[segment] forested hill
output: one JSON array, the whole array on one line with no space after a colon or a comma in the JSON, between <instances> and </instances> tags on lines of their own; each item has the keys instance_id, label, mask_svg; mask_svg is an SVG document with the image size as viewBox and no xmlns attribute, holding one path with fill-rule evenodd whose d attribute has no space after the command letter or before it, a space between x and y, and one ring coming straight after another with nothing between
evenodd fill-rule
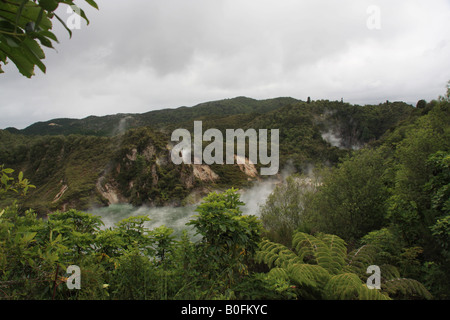
<instances>
[{"instance_id":1,"label":"forested hill","mask_svg":"<svg viewBox=\"0 0 450 320\"><path fill-rule=\"evenodd\" d=\"M83 119L74 119L64 118L54 119L42 122L37 122L22 130L14 128L7 128L6 130L13 133L18 133L28 135L60 135L77 134L101 136L113 136L127 129L148 126L160 128L170 126L187 121L192 121L195 119L201 119L222 118L227 116L252 114L256 115L268 112L287 105L297 102L297 100L290 98L279 98L264 100L259 100L243 97L235 97L237 98L202 103L192 107L183 106L178 108L149 111L141 114L121 113L113 115L99 116L90 116Z\"/></svg>"},{"instance_id":2,"label":"forested hill","mask_svg":"<svg viewBox=\"0 0 450 320\"><path fill-rule=\"evenodd\" d=\"M204 103L196 106L161 110L140 114L121 114L81 119L55 119L34 124L23 130L12 129L0 130L0 163L21 172L37 187L25 199L23 205L34 208L41 212L72 208L82 209L126 201L135 205L181 205L194 202L212 190L234 187L243 188L260 179L258 166L230 165L174 165L170 159L170 133L177 128L186 128L192 132L193 120L203 120L203 129L216 128L222 131L226 129L280 129L280 172L287 163L298 172L317 164L333 165L353 150L377 141L388 131L404 123L411 122L426 112L426 107L420 108L401 102L361 106L335 101L322 100L305 102L290 98L280 98L261 100L239 97L232 99Z\"/></svg>"}]
</instances>

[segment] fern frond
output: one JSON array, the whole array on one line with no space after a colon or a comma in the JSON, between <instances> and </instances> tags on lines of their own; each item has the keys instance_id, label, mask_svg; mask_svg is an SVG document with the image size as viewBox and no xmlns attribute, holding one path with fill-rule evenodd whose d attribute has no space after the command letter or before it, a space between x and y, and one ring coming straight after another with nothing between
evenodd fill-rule
<instances>
[{"instance_id":1,"label":"fern frond","mask_svg":"<svg viewBox=\"0 0 450 320\"><path fill-rule=\"evenodd\" d=\"M396 297L400 299L408 299L417 298L429 300L432 299L431 293L427 290L423 284L418 281L413 279L403 278L395 278L382 283L381 287L383 291L388 294L392 297Z\"/></svg>"},{"instance_id":2,"label":"fern frond","mask_svg":"<svg viewBox=\"0 0 450 320\"><path fill-rule=\"evenodd\" d=\"M357 274L351 273L344 273L337 275L333 276L328 282L325 288L326 299L341 300L390 300L390 298L379 290L373 289L369 289L360 279Z\"/></svg>"},{"instance_id":3,"label":"fern frond","mask_svg":"<svg viewBox=\"0 0 450 320\"><path fill-rule=\"evenodd\" d=\"M361 281L357 275L353 273L343 273L336 275L332 276L325 287L326 299L337 300L354 300L358 299L359 294L359 290L362 285Z\"/></svg>"},{"instance_id":4,"label":"fern frond","mask_svg":"<svg viewBox=\"0 0 450 320\"><path fill-rule=\"evenodd\" d=\"M331 276L327 270L318 265L304 264L294 264L290 265L287 271L291 279L302 288L302 286L314 288L322 290L330 278Z\"/></svg>"},{"instance_id":5,"label":"fern frond","mask_svg":"<svg viewBox=\"0 0 450 320\"><path fill-rule=\"evenodd\" d=\"M325 234L323 238L322 239L327 245L330 251L331 257L342 266L345 264L345 260L347 256L347 245L345 241L339 237L335 235L333 235Z\"/></svg>"},{"instance_id":6,"label":"fern frond","mask_svg":"<svg viewBox=\"0 0 450 320\"><path fill-rule=\"evenodd\" d=\"M361 300L392 300L388 295L377 289L370 289L365 285L363 284L359 289L358 295L358 299Z\"/></svg>"},{"instance_id":7,"label":"fern frond","mask_svg":"<svg viewBox=\"0 0 450 320\"><path fill-rule=\"evenodd\" d=\"M381 277L382 281L387 281L393 279L400 278L400 273L396 266L390 265L385 264L380 266L381 273Z\"/></svg>"},{"instance_id":8,"label":"fern frond","mask_svg":"<svg viewBox=\"0 0 450 320\"><path fill-rule=\"evenodd\" d=\"M316 255L315 253L319 245L320 246L326 245L322 241L311 235L301 232L296 232L293 236L292 245L295 251L303 262L312 263L317 263L316 259Z\"/></svg>"},{"instance_id":9,"label":"fern frond","mask_svg":"<svg viewBox=\"0 0 450 320\"><path fill-rule=\"evenodd\" d=\"M290 250L284 250L279 253L279 257L276 262L276 265L283 268L288 268L290 265L298 263L301 263L301 261L297 255L295 253Z\"/></svg>"},{"instance_id":10,"label":"fern frond","mask_svg":"<svg viewBox=\"0 0 450 320\"><path fill-rule=\"evenodd\" d=\"M297 263L301 262L297 255L284 245L266 240L262 240L259 250L255 254L255 259L258 263L262 263L266 264L269 268L276 267L286 267L293 263Z\"/></svg>"},{"instance_id":11,"label":"fern frond","mask_svg":"<svg viewBox=\"0 0 450 320\"><path fill-rule=\"evenodd\" d=\"M347 250L345 241L337 236L326 234L319 234L315 236L300 232L296 232L293 237L293 246L302 261L313 263L316 263L333 274L337 274L341 272L342 268L345 264L345 259L347 255Z\"/></svg>"},{"instance_id":12,"label":"fern frond","mask_svg":"<svg viewBox=\"0 0 450 320\"><path fill-rule=\"evenodd\" d=\"M268 276L274 279L290 280L289 279L289 275L285 268L281 268L275 267L276 268L272 268L268 273Z\"/></svg>"},{"instance_id":13,"label":"fern frond","mask_svg":"<svg viewBox=\"0 0 450 320\"><path fill-rule=\"evenodd\" d=\"M363 246L349 253L346 258L347 263L344 267L344 272L350 272L358 274L362 278L366 277L366 271L369 266L374 264L375 259L377 251L377 247L370 245L363 245Z\"/></svg>"}]
</instances>

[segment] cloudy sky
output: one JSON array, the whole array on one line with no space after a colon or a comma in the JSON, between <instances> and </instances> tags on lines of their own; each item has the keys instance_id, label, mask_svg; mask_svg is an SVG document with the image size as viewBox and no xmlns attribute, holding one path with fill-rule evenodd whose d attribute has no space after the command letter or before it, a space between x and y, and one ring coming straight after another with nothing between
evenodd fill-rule
<instances>
[{"instance_id":1,"label":"cloudy sky","mask_svg":"<svg viewBox=\"0 0 450 320\"><path fill-rule=\"evenodd\" d=\"M156 109L195 105L202 102L240 96L262 99L286 96L304 100L309 96L313 99L341 100L360 105L400 100L413 103L420 99L432 100L444 93L446 84L450 77L450 0L338 0L98 0L100 11L90 9L80 2L91 21L89 26L82 22L80 28L73 31L72 40L56 20L54 29L60 41L55 50L46 50L47 74L42 74L37 68L35 77L28 79L20 75L12 62L4 67L5 73L0 76L0 128L12 127L23 128L37 121L43 121L61 117L82 118L87 116L120 113L141 113ZM60 16L68 22L74 17L61 7Z\"/></svg>"}]
</instances>

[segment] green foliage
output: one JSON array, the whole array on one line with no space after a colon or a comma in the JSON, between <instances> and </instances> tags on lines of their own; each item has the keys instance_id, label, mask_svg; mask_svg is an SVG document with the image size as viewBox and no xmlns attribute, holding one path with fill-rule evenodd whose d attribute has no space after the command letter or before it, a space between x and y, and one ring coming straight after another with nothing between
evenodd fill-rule
<instances>
[{"instance_id":1,"label":"green foliage","mask_svg":"<svg viewBox=\"0 0 450 320\"><path fill-rule=\"evenodd\" d=\"M431 228L432 234L437 240L442 248L442 249L447 251L449 250L450 236L450 215L449 215L437 220L435 226L434 224Z\"/></svg>"},{"instance_id":2,"label":"green foliage","mask_svg":"<svg viewBox=\"0 0 450 320\"><path fill-rule=\"evenodd\" d=\"M397 114L403 121L392 125L382 136L376 135L378 140L369 142L363 149L356 150L341 158L338 165L314 171L314 178L319 182L310 191L296 190L292 179L276 189L261 210L264 226L268 229L266 235L270 240L290 246L289 240L294 230L334 234L345 240L354 255L347 269L351 267L360 277L365 276L365 269L355 267L362 263L369 263L373 253L381 265L394 265L404 275L426 284L436 297L447 298L449 266L447 220L449 209L450 172L448 161L450 124L448 100L440 97L439 101L433 101L411 112L403 113L399 104L387 103L379 107L392 115ZM337 107L328 115L321 116L330 124L335 115L346 117L351 108ZM303 247L300 256L306 261L317 264L312 245ZM285 224L288 228L281 228L288 212L297 219ZM318 118L317 122L325 124L325 120ZM370 130L367 126L366 134L370 135ZM361 137L354 141L365 141ZM275 122L279 119L272 115ZM280 231L275 231L277 225Z\"/></svg>"},{"instance_id":3,"label":"green foliage","mask_svg":"<svg viewBox=\"0 0 450 320\"><path fill-rule=\"evenodd\" d=\"M395 154L398 163L394 179L395 184L392 191L392 195L389 204L388 216L392 222L396 224L409 245L418 244L423 245L423 241L430 241L429 228L439 216L443 214L438 207L433 208L432 201L436 201L440 193L434 194L448 183L448 174L443 167L440 167L439 162L434 154L440 151L447 153L449 149L450 133L448 126L450 115L448 111L448 103L443 102L435 107L426 115L417 120L414 127L408 131L404 139L396 147ZM445 195L445 187L441 192ZM440 199L441 202L446 200Z\"/></svg>"},{"instance_id":4,"label":"green foliage","mask_svg":"<svg viewBox=\"0 0 450 320\"><path fill-rule=\"evenodd\" d=\"M22 195L26 195L29 188L35 188L35 186L29 183L28 179L24 178L23 171L19 172L18 177L17 175L17 180L10 175L15 171L10 168L5 168L4 165L0 165L0 198L4 194L11 191Z\"/></svg>"},{"instance_id":5,"label":"green foliage","mask_svg":"<svg viewBox=\"0 0 450 320\"><path fill-rule=\"evenodd\" d=\"M336 274L341 270L345 263L345 259L347 252L346 243L340 238L334 235L324 234L320 234L315 237L301 232L296 232L293 238L292 245L296 252L303 261L311 261L327 270L331 274Z\"/></svg>"},{"instance_id":6,"label":"green foliage","mask_svg":"<svg viewBox=\"0 0 450 320\"><path fill-rule=\"evenodd\" d=\"M359 300L366 300L363 298L369 298L361 295L364 285L361 285L361 281L357 275L352 273L342 273L332 276L326 284L325 290L327 293L327 299L352 300L358 299ZM381 295L378 296L381 297Z\"/></svg>"},{"instance_id":7,"label":"green foliage","mask_svg":"<svg viewBox=\"0 0 450 320\"><path fill-rule=\"evenodd\" d=\"M397 278L395 279L389 280L383 283L383 289L388 295L397 299L428 299L432 299L432 295L429 292L425 287L425 286L416 280L412 279L405 279Z\"/></svg>"},{"instance_id":8,"label":"green foliage","mask_svg":"<svg viewBox=\"0 0 450 320\"><path fill-rule=\"evenodd\" d=\"M191 225L202 238L200 245L200 249L204 255L203 259L206 259L215 262L217 267L217 272L221 272L225 269L229 271L227 277L231 280L238 274L244 274L248 271L245 263L248 259L256 250L260 241L261 227L260 223L255 216L242 215L240 208L244 203L240 201L240 196L235 189L230 189L222 193L211 192L195 210L199 213L186 225Z\"/></svg>"},{"instance_id":9,"label":"green foliage","mask_svg":"<svg viewBox=\"0 0 450 320\"><path fill-rule=\"evenodd\" d=\"M260 273L255 273L245 278L239 283L233 287L234 297L239 300L292 300L297 298L294 287L290 283L284 270L273 268L268 274ZM276 272L281 270L284 273Z\"/></svg>"},{"instance_id":10,"label":"green foliage","mask_svg":"<svg viewBox=\"0 0 450 320\"><path fill-rule=\"evenodd\" d=\"M242 204L237 190L231 189L223 193L210 193L198 207L198 216L187 224L195 227L202 239L195 244L185 234L178 240L172 236L173 230L163 226L150 230L144 224L150 220L145 216L135 216L124 219L111 228L101 229L102 222L99 217L74 210L53 213L43 221L32 210L20 215L17 207L7 207L0 216L0 282L2 298L9 299L221 299L386 299L432 298L426 288L416 280L402 278L394 266L382 265L382 291L368 289L364 283L367 266L376 263L378 251L374 245L365 245L347 254L347 248L344 240L335 235L320 233L314 236L300 232L293 233L292 250L282 244L260 239L262 230L259 221L254 216L243 216L239 208ZM64 270L70 264L79 265L82 271L82 290L69 291L64 284L68 280ZM252 271L256 263L264 263L270 268L267 273ZM412 250L408 255L416 256Z\"/></svg>"},{"instance_id":11,"label":"green foliage","mask_svg":"<svg viewBox=\"0 0 450 320\"><path fill-rule=\"evenodd\" d=\"M174 242L173 229L168 228L163 225L158 227L153 230L153 237L156 242L156 257L162 261L167 257L167 255L171 254L174 249Z\"/></svg>"},{"instance_id":12,"label":"green foliage","mask_svg":"<svg viewBox=\"0 0 450 320\"><path fill-rule=\"evenodd\" d=\"M395 266L399 273L394 276L399 278L401 274L408 278L420 279L425 283L423 276L424 271L421 260L423 259L424 248L417 246L408 247L407 245L402 239L401 235L395 232L395 228L383 228L383 229L371 232L360 240L362 244L370 248L377 248L375 253L377 262L381 265L390 265Z\"/></svg>"},{"instance_id":13,"label":"green foliage","mask_svg":"<svg viewBox=\"0 0 450 320\"><path fill-rule=\"evenodd\" d=\"M255 217L243 216L239 208L242 203L236 190L231 189L221 194L211 193L206 202L199 206L200 219L190 221L204 237L199 243L193 243L185 234L178 241L173 235L173 230L162 225L152 230L146 227L148 216L134 216L124 219L111 228L102 228L103 223L99 217L75 210L53 212L45 219L38 218L36 213L30 210L21 215L17 206L4 208L0 216L0 293L2 299L178 299L230 298L254 296L279 298L292 296L291 288L283 281L260 274L250 274L248 265L260 239L260 225ZM65 274L66 267L73 264L78 265L82 271L81 290L70 291L65 285L69 275ZM220 227L214 228L218 218L222 223ZM212 235L220 229L221 234Z\"/></svg>"},{"instance_id":14,"label":"green foliage","mask_svg":"<svg viewBox=\"0 0 450 320\"><path fill-rule=\"evenodd\" d=\"M90 23L83 10L76 5L72 0L11 0L7 1L0 1L0 73L4 73L1 63L6 64L8 58L15 64L21 74L30 79L34 74L35 65L45 74L46 68L42 60L46 58L42 47L54 48L53 43L58 41L54 33L52 33L53 23L52 21L54 17L64 26L71 36L72 33L65 23L55 12L59 5L62 4L69 6L88 23ZM85 0L89 5L98 9L97 4L92 0Z\"/></svg>"},{"instance_id":15,"label":"green foliage","mask_svg":"<svg viewBox=\"0 0 450 320\"><path fill-rule=\"evenodd\" d=\"M20 130L9 128L7 130L17 134L34 135L63 135L78 134L100 136L111 136L120 135L131 129L148 127L169 133L178 128L193 129L193 120L202 120L205 129L210 128L216 128L220 130L245 127L247 123L260 115L297 101L292 98L279 98L264 100L256 100L244 97L207 102L191 107L182 107L171 109L156 110L140 114L120 114L101 116L92 116L82 119L75 119L61 118L35 123L24 129Z\"/></svg>"},{"instance_id":16,"label":"green foliage","mask_svg":"<svg viewBox=\"0 0 450 320\"><path fill-rule=\"evenodd\" d=\"M430 156L426 165L431 168L432 172L430 179L424 186L424 191L432 194L431 199L431 209L438 211L441 215L450 214L450 152L438 151Z\"/></svg>"},{"instance_id":17,"label":"green foliage","mask_svg":"<svg viewBox=\"0 0 450 320\"><path fill-rule=\"evenodd\" d=\"M287 178L285 182L276 186L274 190L269 196L264 204L260 209L261 220L266 231L266 236L272 241L288 245L292 242L292 235L295 230L300 227L305 227L303 217L309 194L314 193L318 183L306 176L297 176L292 175Z\"/></svg>"},{"instance_id":18,"label":"green foliage","mask_svg":"<svg viewBox=\"0 0 450 320\"><path fill-rule=\"evenodd\" d=\"M3 287L1 291L2 298L9 299L31 299L51 297L51 285L54 280L55 271L59 265L64 265L66 262L63 256L69 252L69 249L64 245L62 236L50 237L45 234L45 223L40 220L36 219L36 214L32 211L28 211L23 215L19 215L17 206L12 206L4 209L3 213L0 218L0 283Z\"/></svg>"},{"instance_id":19,"label":"green foliage","mask_svg":"<svg viewBox=\"0 0 450 320\"><path fill-rule=\"evenodd\" d=\"M95 250L92 246L94 242L95 233L99 231L103 223L100 218L87 213L81 212L74 210L70 210L65 212L58 212L48 215L46 233L50 239L60 237L68 249L73 250L77 257L94 251Z\"/></svg>"},{"instance_id":20,"label":"green foliage","mask_svg":"<svg viewBox=\"0 0 450 320\"><path fill-rule=\"evenodd\" d=\"M296 293L299 299L328 299L359 300L386 300L394 297L399 299L412 298L431 299L431 295L424 285L413 279L400 279L398 271L394 266L387 265L380 267L384 276L381 290L367 288L365 281L368 277L366 271L368 267L375 264L378 251L376 247L367 245L348 253L345 241L335 235L323 234L312 235L300 232L296 232L293 237L292 250L281 244L274 243L267 240L263 241L255 258L259 262L268 265L271 270L269 274L275 274L284 280L289 279L296 287Z\"/></svg>"},{"instance_id":21,"label":"green foliage","mask_svg":"<svg viewBox=\"0 0 450 320\"><path fill-rule=\"evenodd\" d=\"M388 197L388 191L385 183L383 154L378 150L362 149L350 157L345 158L337 167L322 171L320 177L321 183L316 194L312 197L305 219L310 225L323 232L337 235L350 242L360 238L369 232L383 227L386 223L384 219L386 208L385 202Z\"/></svg>"},{"instance_id":22,"label":"green foliage","mask_svg":"<svg viewBox=\"0 0 450 320\"><path fill-rule=\"evenodd\" d=\"M389 264L398 265L400 261L399 257L400 257L402 250L406 245L402 243L401 239L392 229L386 228L381 229L372 231L365 235L360 241L363 246L368 245L372 247L380 248L380 252L378 254L378 259L384 264Z\"/></svg>"},{"instance_id":23,"label":"green foliage","mask_svg":"<svg viewBox=\"0 0 450 320\"><path fill-rule=\"evenodd\" d=\"M269 268L286 269L289 265L297 263L303 263L302 259L291 250L282 244L269 241L270 240L263 240L260 244L259 250L257 252L255 256L255 260L261 263L265 263Z\"/></svg>"},{"instance_id":24,"label":"green foliage","mask_svg":"<svg viewBox=\"0 0 450 320\"><path fill-rule=\"evenodd\" d=\"M139 300L148 299L153 297L152 281L155 281L156 277L154 268L149 258L141 253L137 248L129 248L122 256L118 257L117 262L118 267L112 271L111 277L108 288L109 295L112 299Z\"/></svg>"}]
</instances>

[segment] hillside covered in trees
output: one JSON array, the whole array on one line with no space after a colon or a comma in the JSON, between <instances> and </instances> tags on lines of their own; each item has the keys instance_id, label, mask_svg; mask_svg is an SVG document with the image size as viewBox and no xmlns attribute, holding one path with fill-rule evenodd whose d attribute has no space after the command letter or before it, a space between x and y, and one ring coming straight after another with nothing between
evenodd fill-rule
<instances>
[{"instance_id":1,"label":"hillside covered in trees","mask_svg":"<svg viewBox=\"0 0 450 320\"><path fill-rule=\"evenodd\" d=\"M450 107L448 95L430 102L421 102L414 106L399 102L368 106L357 106L337 101L298 101L288 98L259 101L243 98L208 103L195 107L161 111L140 115L132 115L131 124L119 131L100 129L117 127L121 122L118 115L99 119L54 120L19 131L11 129L1 131L0 160L2 164L0 231L0 298L6 299L333 299L449 299L449 261ZM168 145L172 128L192 129L193 120L204 120L204 128L280 128L280 165L296 169L295 173L279 184L256 215L243 215L240 208L243 204L234 188L244 188L265 179L237 165L176 165L169 161ZM152 230L145 227L147 216L129 217L112 228L103 229L101 218L82 212L91 205L106 205L116 200L140 205L146 203L157 205L197 203L197 213L188 224L200 238L194 241L186 235L177 239L170 228L162 227ZM68 265L78 265L82 271L81 290L69 290L64 284L68 279L65 271ZM381 268L381 288L371 290L367 285L367 267L376 265Z\"/></svg>"},{"instance_id":2,"label":"hillside covered in trees","mask_svg":"<svg viewBox=\"0 0 450 320\"><path fill-rule=\"evenodd\" d=\"M23 200L25 205L43 212L50 212L57 209L84 209L119 202L156 205L181 205L194 202L212 190L224 190L230 187L245 187L263 178L256 175L258 164L251 168L235 165L174 165L170 160L170 150L173 144L170 140L171 132L178 128L186 128L192 133L194 120L202 121L204 131L213 127L224 133L226 129L280 129L280 173L288 165L300 173L313 165L335 165L340 157L372 141L376 141L388 130L404 121L420 114L413 106L399 102L368 106L351 105L347 103L322 100L305 102L289 98L281 98L257 101L249 98L240 97L230 99L205 103L189 108L185 107L154 111L142 114L89 117L85 119L56 119L34 124L22 130L9 128L0 132L0 163L24 173L37 187Z\"/></svg>"}]
</instances>

